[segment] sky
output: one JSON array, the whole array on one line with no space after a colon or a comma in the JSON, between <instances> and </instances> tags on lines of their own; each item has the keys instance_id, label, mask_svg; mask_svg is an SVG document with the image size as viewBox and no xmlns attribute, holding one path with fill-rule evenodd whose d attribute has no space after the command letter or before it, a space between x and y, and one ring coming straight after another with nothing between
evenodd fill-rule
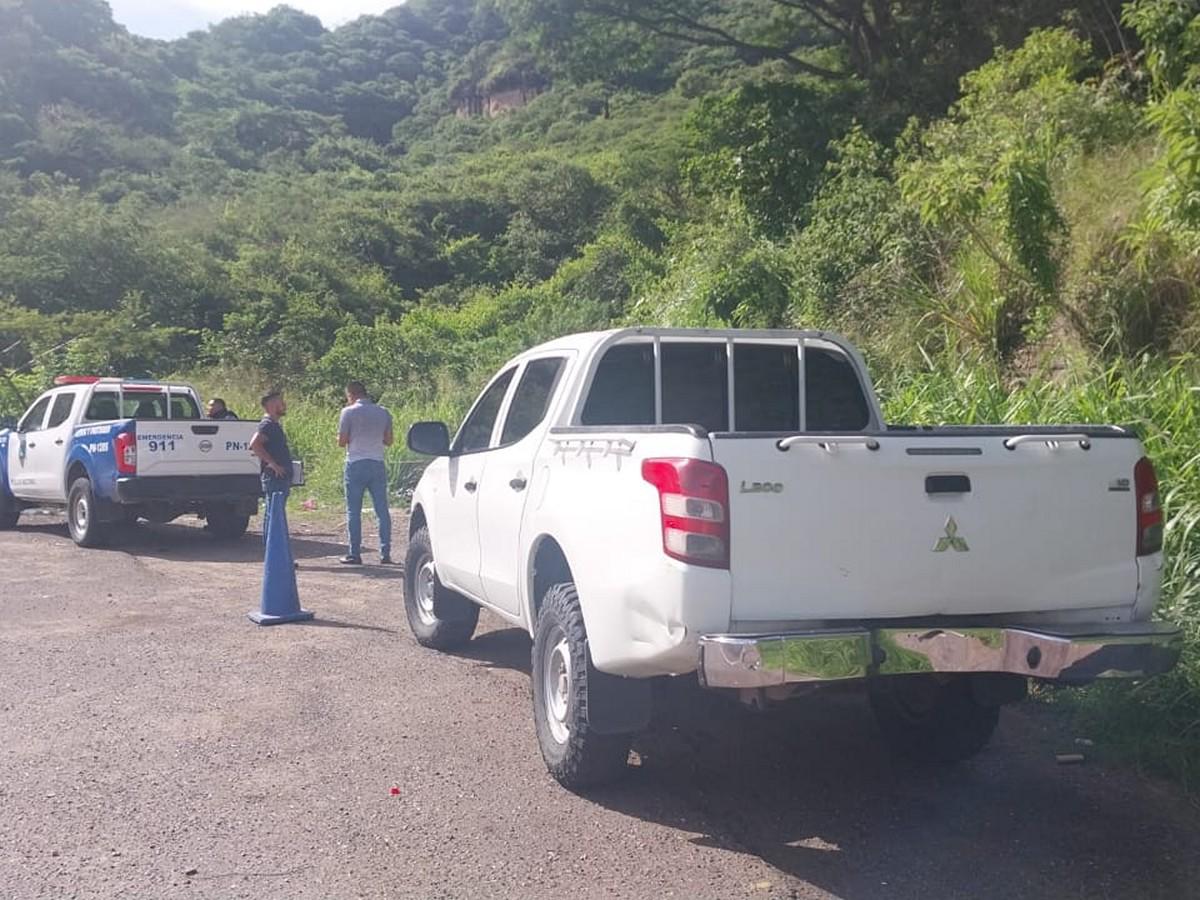
<instances>
[{"instance_id":1,"label":"sky","mask_svg":"<svg viewBox=\"0 0 1200 900\"><path fill-rule=\"evenodd\" d=\"M251 12L266 12L284 0L107 0L113 11L114 19L135 34L166 39L175 38L228 17ZM403 0L288 0L287 5L317 16L327 28L333 28L360 15L380 13L403 2Z\"/></svg>"}]
</instances>

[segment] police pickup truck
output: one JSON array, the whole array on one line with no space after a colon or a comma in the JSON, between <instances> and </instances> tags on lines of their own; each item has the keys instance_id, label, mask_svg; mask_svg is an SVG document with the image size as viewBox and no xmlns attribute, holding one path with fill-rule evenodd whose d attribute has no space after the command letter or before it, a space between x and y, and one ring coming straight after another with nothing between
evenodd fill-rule
<instances>
[{"instance_id":1,"label":"police pickup truck","mask_svg":"<svg viewBox=\"0 0 1200 900\"><path fill-rule=\"evenodd\" d=\"M162 524L190 512L202 517L213 536L229 540L242 536L256 511L261 490L258 463L248 450L257 423L249 421L202 419L197 391L186 385L89 376L62 376L24 413L15 430L0 430L0 529L15 528L23 508L66 507L70 534L80 547L101 545L114 531L113 524L132 524L141 518Z\"/></svg>"},{"instance_id":2,"label":"police pickup truck","mask_svg":"<svg viewBox=\"0 0 1200 900\"><path fill-rule=\"evenodd\" d=\"M1028 680L1074 684L1112 677L1142 678L1171 669L1180 653L1180 631L1151 619L1160 591L1164 519L1154 470L1135 432L1113 425L932 427L885 424L862 359L846 341L828 332L638 329L569 336L530 350L503 366L485 388L453 440L443 423L419 423L409 432L409 448L434 457L414 493L405 577L407 619L419 643L444 650L471 639L481 605L532 634L533 718L546 765L565 786L577 787L624 771L632 735L651 720L657 678L695 673L700 683L760 709L825 683L861 684L888 742L907 755L950 762L982 750L997 723L999 707L1024 697Z\"/></svg>"}]
</instances>

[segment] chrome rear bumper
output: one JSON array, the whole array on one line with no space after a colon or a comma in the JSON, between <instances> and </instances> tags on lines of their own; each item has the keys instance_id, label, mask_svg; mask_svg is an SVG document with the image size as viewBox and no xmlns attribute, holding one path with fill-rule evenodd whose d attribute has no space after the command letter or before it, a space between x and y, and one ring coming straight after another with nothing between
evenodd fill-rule
<instances>
[{"instance_id":1,"label":"chrome rear bumper","mask_svg":"<svg viewBox=\"0 0 1200 900\"><path fill-rule=\"evenodd\" d=\"M1162 623L1122 623L1058 628L996 627L923 627L858 628L773 634L701 636L698 672L702 685L714 688L761 688L784 684L861 679L871 676L928 673L1008 673L1078 685L1102 678L1136 678L1165 673L1177 663L1183 639L1178 629Z\"/></svg>"}]
</instances>

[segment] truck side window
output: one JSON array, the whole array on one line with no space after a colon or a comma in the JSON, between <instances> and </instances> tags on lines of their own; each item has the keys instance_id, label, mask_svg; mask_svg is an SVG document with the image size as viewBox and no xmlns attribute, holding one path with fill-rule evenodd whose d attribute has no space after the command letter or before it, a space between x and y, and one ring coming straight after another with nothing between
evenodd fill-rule
<instances>
[{"instance_id":1,"label":"truck side window","mask_svg":"<svg viewBox=\"0 0 1200 900\"><path fill-rule=\"evenodd\" d=\"M170 396L171 419L201 419L200 410L194 398L189 393L172 392Z\"/></svg>"},{"instance_id":2,"label":"truck side window","mask_svg":"<svg viewBox=\"0 0 1200 900\"><path fill-rule=\"evenodd\" d=\"M722 343L680 343L663 341L660 346L662 376L662 424L698 425L710 432L728 430L728 374L726 345Z\"/></svg>"},{"instance_id":3,"label":"truck side window","mask_svg":"<svg viewBox=\"0 0 1200 900\"><path fill-rule=\"evenodd\" d=\"M109 391L96 391L92 396L84 414L84 419L90 421L111 421L120 418L116 393Z\"/></svg>"},{"instance_id":4,"label":"truck side window","mask_svg":"<svg viewBox=\"0 0 1200 900\"><path fill-rule=\"evenodd\" d=\"M515 371L514 367L507 370L492 383L480 397L475 407L463 425L455 447L458 452L464 453L482 450L488 447L496 419L505 394Z\"/></svg>"},{"instance_id":5,"label":"truck side window","mask_svg":"<svg viewBox=\"0 0 1200 900\"><path fill-rule=\"evenodd\" d=\"M862 431L869 423L869 407L855 368L849 359L841 352L820 347L805 346L805 361L806 431Z\"/></svg>"},{"instance_id":6,"label":"truck side window","mask_svg":"<svg viewBox=\"0 0 1200 900\"><path fill-rule=\"evenodd\" d=\"M75 392L66 392L58 395L55 399L46 428L54 428L60 425L67 420L72 410L76 396Z\"/></svg>"},{"instance_id":7,"label":"truck side window","mask_svg":"<svg viewBox=\"0 0 1200 900\"><path fill-rule=\"evenodd\" d=\"M739 343L734 346L735 409L734 430L742 432L795 432L800 430L799 411L799 356L795 345L743 344Z\"/></svg>"},{"instance_id":8,"label":"truck side window","mask_svg":"<svg viewBox=\"0 0 1200 900\"><path fill-rule=\"evenodd\" d=\"M655 424L654 375L654 353L652 343L637 342L615 345L605 352L597 367L581 417L581 424L594 426L615 425L630 426Z\"/></svg>"},{"instance_id":9,"label":"truck side window","mask_svg":"<svg viewBox=\"0 0 1200 900\"><path fill-rule=\"evenodd\" d=\"M517 442L526 436L541 423L547 412L549 404L565 362L564 357L535 359L527 363L517 387L504 424L500 444L505 445Z\"/></svg>"},{"instance_id":10,"label":"truck side window","mask_svg":"<svg viewBox=\"0 0 1200 900\"><path fill-rule=\"evenodd\" d=\"M37 401L31 409L23 416L18 425L18 432L23 433L33 432L42 430L42 424L45 418L46 411L50 404L51 397L47 396Z\"/></svg>"}]
</instances>

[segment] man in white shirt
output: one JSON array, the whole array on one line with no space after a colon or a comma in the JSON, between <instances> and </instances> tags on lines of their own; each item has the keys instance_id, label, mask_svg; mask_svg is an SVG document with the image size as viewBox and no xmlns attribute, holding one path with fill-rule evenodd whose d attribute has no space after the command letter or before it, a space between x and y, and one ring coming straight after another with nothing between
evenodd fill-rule
<instances>
[{"instance_id":1,"label":"man in white shirt","mask_svg":"<svg viewBox=\"0 0 1200 900\"><path fill-rule=\"evenodd\" d=\"M361 549L362 537L361 519L363 494L369 491L379 525L381 564L391 564L391 521L388 503L388 479L384 461L385 451L394 441L392 418L389 412L369 399L364 384L354 380L346 386L346 405L339 416L338 445L347 449L344 481L346 498L349 551L339 562L348 565L362 565Z\"/></svg>"}]
</instances>

